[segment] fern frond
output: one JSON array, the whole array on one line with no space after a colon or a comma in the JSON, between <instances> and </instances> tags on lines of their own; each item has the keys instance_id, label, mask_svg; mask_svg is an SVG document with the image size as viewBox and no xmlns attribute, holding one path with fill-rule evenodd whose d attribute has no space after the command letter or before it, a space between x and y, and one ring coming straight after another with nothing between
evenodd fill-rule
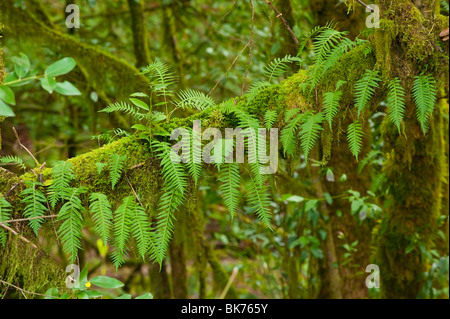
<instances>
[{"instance_id":1,"label":"fern frond","mask_svg":"<svg viewBox=\"0 0 450 319\"><path fill-rule=\"evenodd\" d=\"M142 120L145 116L139 112L137 108L135 106L122 101L117 102L113 103L110 104L105 108L98 112L112 113L115 112L119 112L130 115L138 120Z\"/></svg>"},{"instance_id":2,"label":"fern frond","mask_svg":"<svg viewBox=\"0 0 450 319\"><path fill-rule=\"evenodd\" d=\"M131 231L132 235L136 241L138 253L139 253L143 260L145 260L145 257L150 247L152 247L151 242L152 240L151 235L151 231L150 222L148 221L148 217L143 207L139 204L135 203L134 207L131 211L131 218L133 222L131 224Z\"/></svg>"},{"instance_id":3,"label":"fern frond","mask_svg":"<svg viewBox=\"0 0 450 319\"><path fill-rule=\"evenodd\" d=\"M180 100L176 102L177 106L183 109L192 108L201 111L207 108L211 107L215 107L216 105L215 101L209 96L202 92L191 89L187 89L189 90L184 90L178 93L178 96Z\"/></svg>"},{"instance_id":4,"label":"fern frond","mask_svg":"<svg viewBox=\"0 0 450 319\"><path fill-rule=\"evenodd\" d=\"M114 237L113 244L114 242L114 247L111 258L117 270L124 262L124 256L126 252L127 248L127 243L129 240L131 232L131 224L133 221L132 216L132 212L135 208L135 198L131 196L124 198L121 205L117 209L114 213L113 217L114 221L113 231Z\"/></svg>"},{"instance_id":5,"label":"fern frond","mask_svg":"<svg viewBox=\"0 0 450 319\"><path fill-rule=\"evenodd\" d=\"M371 150L366 156L359 164L358 167L358 174L361 174L362 171L366 166L371 164L375 162L377 157L382 153L378 150Z\"/></svg>"},{"instance_id":6,"label":"fern frond","mask_svg":"<svg viewBox=\"0 0 450 319\"><path fill-rule=\"evenodd\" d=\"M349 148L351 152L356 158L357 162L358 160L358 156L361 150L363 141L362 143L363 134L362 127L359 121L355 121L355 122L349 125L347 132L347 136Z\"/></svg>"},{"instance_id":7,"label":"fern frond","mask_svg":"<svg viewBox=\"0 0 450 319\"><path fill-rule=\"evenodd\" d=\"M221 168L218 180L221 184L219 188L222 193L222 196L225 204L229 211L232 219L236 212L239 202L241 175L239 169L239 164L235 163L224 163Z\"/></svg>"},{"instance_id":8,"label":"fern frond","mask_svg":"<svg viewBox=\"0 0 450 319\"><path fill-rule=\"evenodd\" d=\"M266 224L270 229L270 222L272 217L270 209L271 200L268 191L268 187L265 185L260 185L258 181L250 173L250 180L248 184L248 193L246 194L247 200L253 211L264 224Z\"/></svg>"},{"instance_id":9,"label":"fern frond","mask_svg":"<svg viewBox=\"0 0 450 319\"><path fill-rule=\"evenodd\" d=\"M323 121L323 115L320 111L320 113L308 115L305 121L301 126L300 133L300 137L302 150L304 154L305 160L307 161L310 152L314 146L317 140L320 136L320 133L323 129L321 125Z\"/></svg>"},{"instance_id":10,"label":"fern frond","mask_svg":"<svg viewBox=\"0 0 450 319\"><path fill-rule=\"evenodd\" d=\"M123 169L123 165L127 158L125 155L121 155L114 153L115 154L111 154L108 167L109 169L112 187L113 191L116 184L117 184L122 174Z\"/></svg>"},{"instance_id":11,"label":"fern frond","mask_svg":"<svg viewBox=\"0 0 450 319\"><path fill-rule=\"evenodd\" d=\"M142 69L142 73L147 77L153 90L157 92L157 94L165 98L173 96L174 94L170 87L177 82L177 78L172 70L170 65L158 59L149 65Z\"/></svg>"},{"instance_id":12,"label":"fern frond","mask_svg":"<svg viewBox=\"0 0 450 319\"><path fill-rule=\"evenodd\" d=\"M0 158L0 163L7 164L13 164L15 165L19 168L23 170L26 170L26 166L21 158L14 156L9 155Z\"/></svg>"},{"instance_id":13,"label":"fern frond","mask_svg":"<svg viewBox=\"0 0 450 319\"><path fill-rule=\"evenodd\" d=\"M259 120L257 119L246 111L239 108L235 108L233 111L239 121L239 127L243 129L244 130L248 128L251 128L255 130L258 130L259 126Z\"/></svg>"},{"instance_id":14,"label":"fern frond","mask_svg":"<svg viewBox=\"0 0 450 319\"><path fill-rule=\"evenodd\" d=\"M2 194L0 194L0 222L3 222L11 220L11 217L12 207ZM7 234L6 230L4 228L0 227L0 244L4 247L6 246ZM4 225L8 227L8 224Z\"/></svg>"},{"instance_id":15,"label":"fern frond","mask_svg":"<svg viewBox=\"0 0 450 319\"><path fill-rule=\"evenodd\" d=\"M173 188L178 190L183 195L187 187L187 177L186 173L182 164L173 162L170 155L172 150L169 143L164 142L154 141L153 144L154 148L157 153L157 157L160 158L161 162L160 164L162 169L161 171L165 184L169 188Z\"/></svg>"},{"instance_id":16,"label":"fern frond","mask_svg":"<svg viewBox=\"0 0 450 319\"><path fill-rule=\"evenodd\" d=\"M294 119L290 120L286 126L281 133L281 140L283 147L284 155L289 154L287 155L293 156L296 148L298 139L297 135L297 131L300 126L300 124L304 122L306 118L306 113L301 113L296 115Z\"/></svg>"},{"instance_id":17,"label":"fern frond","mask_svg":"<svg viewBox=\"0 0 450 319\"><path fill-rule=\"evenodd\" d=\"M265 114L264 115L264 122L267 129L270 130L277 119L278 115L277 111L275 110L266 110Z\"/></svg>"},{"instance_id":18,"label":"fern frond","mask_svg":"<svg viewBox=\"0 0 450 319\"><path fill-rule=\"evenodd\" d=\"M56 204L65 193L65 192L70 186L70 182L76 178L76 175L74 174L73 167L72 163L64 161L58 161L54 166L52 170L52 175L53 179L52 183L49 188L50 193L49 197L49 201L53 209L56 205Z\"/></svg>"},{"instance_id":19,"label":"fern frond","mask_svg":"<svg viewBox=\"0 0 450 319\"><path fill-rule=\"evenodd\" d=\"M261 92L265 89L273 85L270 82L266 81L259 81L252 84L247 92L247 104L248 104Z\"/></svg>"},{"instance_id":20,"label":"fern frond","mask_svg":"<svg viewBox=\"0 0 450 319\"><path fill-rule=\"evenodd\" d=\"M24 209L23 214L26 218L36 218L29 221L29 225L34 232L38 237L38 232L43 222L43 219L37 218L45 215L48 210L47 205L47 200L45 196L37 187L42 185L36 182L31 182L25 190L21 194L22 199L21 202L26 205Z\"/></svg>"},{"instance_id":21,"label":"fern frond","mask_svg":"<svg viewBox=\"0 0 450 319\"><path fill-rule=\"evenodd\" d=\"M375 92L375 88L377 88L381 80L378 76L378 71L366 70L365 73L361 79L356 82L354 91L355 99L355 105L358 110L358 118L362 112L363 112L370 100L373 96Z\"/></svg>"},{"instance_id":22,"label":"fern frond","mask_svg":"<svg viewBox=\"0 0 450 319\"><path fill-rule=\"evenodd\" d=\"M232 113L237 103L235 99L230 99L221 103L218 107L221 113L225 114L229 114Z\"/></svg>"},{"instance_id":23,"label":"fern frond","mask_svg":"<svg viewBox=\"0 0 450 319\"><path fill-rule=\"evenodd\" d=\"M404 117L405 113L405 98L406 94L405 91L401 85L400 80L396 77L389 82L388 89L389 89L387 97L387 102L389 109L388 116L391 122L397 126L399 132L400 134L400 127Z\"/></svg>"},{"instance_id":24,"label":"fern frond","mask_svg":"<svg viewBox=\"0 0 450 319\"><path fill-rule=\"evenodd\" d=\"M324 94L323 99L324 110L323 111L325 119L328 121L331 130L332 126L332 122L337 113L338 113L340 100L342 96L342 91L337 91L335 92L328 92Z\"/></svg>"},{"instance_id":25,"label":"fern frond","mask_svg":"<svg viewBox=\"0 0 450 319\"><path fill-rule=\"evenodd\" d=\"M437 95L436 82L431 75L419 75L421 76L416 76L413 85L412 95L416 106L416 115L421 127L424 134L428 131L429 127L429 121L432 114L434 110L437 99Z\"/></svg>"},{"instance_id":26,"label":"fern frond","mask_svg":"<svg viewBox=\"0 0 450 319\"><path fill-rule=\"evenodd\" d=\"M441 0L441 11L445 13L449 14L450 9L449 4L446 0Z\"/></svg>"},{"instance_id":27,"label":"fern frond","mask_svg":"<svg viewBox=\"0 0 450 319\"><path fill-rule=\"evenodd\" d=\"M162 195L159 202L158 212L157 217L156 232L154 236L154 242L156 249L154 253L151 257L153 259L161 265L165 257L173 234L174 228L175 213L182 204L185 197L175 188L170 188L166 186L162 191Z\"/></svg>"},{"instance_id":28,"label":"fern frond","mask_svg":"<svg viewBox=\"0 0 450 319\"><path fill-rule=\"evenodd\" d=\"M268 78L268 82L271 83L272 79L281 76L286 73L289 67L288 64L296 62L300 65L301 64L303 60L301 58L297 57L293 57L289 55L286 56L282 58L276 58L265 67L264 75Z\"/></svg>"},{"instance_id":29,"label":"fern frond","mask_svg":"<svg viewBox=\"0 0 450 319\"><path fill-rule=\"evenodd\" d=\"M83 187L78 188L66 189L63 198L66 202L61 208L58 214L58 221L63 221L57 233L62 243L63 251L68 255L69 263L74 263L77 257L78 251L81 247L82 225L83 220L82 215L84 209L79 195L86 191Z\"/></svg>"},{"instance_id":30,"label":"fern frond","mask_svg":"<svg viewBox=\"0 0 450 319\"><path fill-rule=\"evenodd\" d=\"M95 231L105 244L108 243L111 235L113 215L110 202L105 194L99 193L92 193L90 197L90 205L89 210L92 215L92 219L95 227Z\"/></svg>"}]
</instances>

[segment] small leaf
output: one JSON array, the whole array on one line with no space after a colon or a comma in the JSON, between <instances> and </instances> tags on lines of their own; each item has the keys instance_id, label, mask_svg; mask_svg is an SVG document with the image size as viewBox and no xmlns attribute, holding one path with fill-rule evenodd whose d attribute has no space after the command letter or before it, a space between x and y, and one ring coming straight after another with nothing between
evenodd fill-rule
<instances>
[{"instance_id":1,"label":"small leaf","mask_svg":"<svg viewBox=\"0 0 450 319\"><path fill-rule=\"evenodd\" d=\"M152 299L154 298L152 294L150 293L146 293L142 295L135 298L136 299Z\"/></svg>"},{"instance_id":2,"label":"small leaf","mask_svg":"<svg viewBox=\"0 0 450 319\"><path fill-rule=\"evenodd\" d=\"M90 282L95 285L102 288L119 288L124 286L124 284L118 280L117 279L105 276L98 276L91 279Z\"/></svg>"},{"instance_id":3,"label":"small leaf","mask_svg":"<svg viewBox=\"0 0 450 319\"><path fill-rule=\"evenodd\" d=\"M55 87L55 91L63 95L70 96L76 96L81 95L81 93L74 85L67 81L65 81L61 83L57 83Z\"/></svg>"},{"instance_id":4,"label":"small leaf","mask_svg":"<svg viewBox=\"0 0 450 319\"><path fill-rule=\"evenodd\" d=\"M130 98L130 101L136 106L145 110L149 110L150 109L148 105L144 102L138 99L134 98Z\"/></svg>"},{"instance_id":5,"label":"small leaf","mask_svg":"<svg viewBox=\"0 0 450 319\"><path fill-rule=\"evenodd\" d=\"M14 93L10 87L4 85L0 85L0 100L2 100L7 103L11 105L15 105L15 97Z\"/></svg>"},{"instance_id":6,"label":"small leaf","mask_svg":"<svg viewBox=\"0 0 450 319\"><path fill-rule=\"evenodd\" d=\"M0 99L0 116L9 117L14 117L15 115L15 114L11 108L5 103Z\"/></svg>"},{"instance_id":7,"label":"small leaf","mask_svg":"<svg viewBox=\"0 0 450 319\"><path fill-rule=\"evenodd\" d=\"M57 84L55 79L53 78L55 77L46 76L42 78L40 78L41 87L45 90L51 94L52 94Z\"/></svg>"},{"instance_id":8,"label":"small leaf","mask_svg":"<svg viewBox=\"0 0 450 319\"><path fill-rule=\"evenodd\" d=\"M45 69L45 74L48 76L54 76L52 77L63 75L69 73L76 65L76 61L72 58L68 57L60 60L54 63L47 67L46 71Z\"/></svg>"},{"instance_id":9,"label":"small leaf","mask_svg":"<svg viewBox=\"0 0 450 319\"><path fill-rule=\"evenodd\" d=\"M138 130L142 131L146 131L148 128L144 125L140 124L136 124L132 126L132 128Z\"/></svg>"}]
</instances>

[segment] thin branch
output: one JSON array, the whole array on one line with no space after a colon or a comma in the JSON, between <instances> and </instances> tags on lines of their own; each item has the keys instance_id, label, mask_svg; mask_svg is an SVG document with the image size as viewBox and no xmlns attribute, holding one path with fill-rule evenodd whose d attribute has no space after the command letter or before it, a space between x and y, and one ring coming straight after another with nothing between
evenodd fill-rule
<instances>
[{"instance_id":1,"label":"thin branch","mask_svg":"<svg viewBox=\"0 0 450 319\"><path fill-rule=\"evenodd\" d=\"M297 38L291 28L287 22L284 18L281 12L280 12L273 6L272 1L263 0L272 8L272 10L276 13L276 17L281 19L281 20L287 29L295 43L297 44L295 45L299 45L299 42Z\"/></svg>"},{"instance_id":2,"label":"thin branch","mask_svg":"<svg viewBox=\"0 0 450 319\"><path fill-rule=\"evenodd\" d=\"M362 1L360 0L356 0L356 1L368 9L372 12L375 12L375 10L366 4Z\"/></svg>"},{"instance_id":3,"label":"thin branch","mask_svg":"<svg viewBox=\"0 0 450 319\"><path fill-rule=\"evenodd\" d=\"M236 277L238 273L239 269L236 267L234 267L231 275L228 281L226 286L222 292L219 298L220 299L224 299L227 293Z\"/></svg>"},{"instance_id":4,"label":"thin branch","mask_svg":"<svg viewBox=\"0 0 450 319\"><path fill-rule=\"evenodd\" d=\"M36 164L36 167L39 167L40 165L36 158L35 157L28 148L24 146L21 142L17 132L15 128L16 127L12 127L13 130L17 140L20 146L33 158Z\"/></svg>"},{"instance_id":5,"label":"thin branch","mask_svg":"<svg viewBox=\"0 0 450 319\"><path fill-rule=\"evenodd\" d=\"M38 249L38 247L36 245L26 238L18 234L16 231L9 227L1 223L0 222L0 227L2 227L7 230L14 234L15 235L19 236L20 239L25 242L31 245L36 249Z\"/></svg>"},{"instance_id":6,"label":"thin branch","mask_svg":"<svg viewBox=\"0 0 450 319\"><path fill-rule=\"evenodd\" d=\"M18 222L27 221L38 219L47 218L51 218L58 217L58 215L48 215L46 216L41 216L28 218L18 219L9 220L0 222L0 225L5 225L9 223L14 223Z\"/></svg>"},{"instance_id":7,"label":"thin branch","mask_svg":"<svg viewBox=\"0 0 450 319\"><path fill-rule=\"evenodd\" d=\"M245 83L249 70L251 62L253 50L253 46L254 28L254 17L255 15L254 4L253 0L250 0L252 11L252 18L251 31L250 42L249 55L246 70L243 79L243 83L241 93L241 95L243 95L245 90Z\"/></svg>"},{"instance_id":8,"label":"thin branch","mask_svg":"<svg viewBox=\"0 0 450 319\"><path fill-rule=\"evenodd\" d=\"M234 60L226 72L217 82L213 88L209 93L210 95L213 92L222 80L229 72L234 65L245 50L251 43L251 41L250 40L240 52Z\"/></svg>"},{"instance_id":9,"label":"thin branch","mask_svg":"<svg viewBox=\"0 0 450 319\"><path fill-rule=\"evenodd\" d=\"M142 207L144 207L144 206L140 200L139 196L138 196L129 180L127 175L125 175L127 181L134 195Z\"/></svg>"},{"instance_id":10,"label":"thin branch","mask_svg":"<svg viewBox=\"0 0 450 319\"><path fill-rule=\"evenodd\" d=\"M4 284L5 285L10 286L20 291L20 292L30 294L35 295L52 298L57 299L58 299L58 297L42 294L28 291L21 288L15 285L8 282L4 281L0 279L0 283Z\"/></svg>"}]
</instances>

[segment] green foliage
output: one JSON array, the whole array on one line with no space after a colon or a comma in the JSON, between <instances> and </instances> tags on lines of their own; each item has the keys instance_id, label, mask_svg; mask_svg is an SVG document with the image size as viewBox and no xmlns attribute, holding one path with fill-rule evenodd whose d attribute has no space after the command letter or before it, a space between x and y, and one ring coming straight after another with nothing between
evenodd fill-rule
<instances>
[{"instance_id":1,"label":"green foliage","mask_svg":"<svg viewBox=\"0 0 450 319\"><path fill-rule=\"evenodd\" d=\"M233 218L236 212L237 208L239 204L239 200L241 177L239 164L235 163L225 163L221 165L220 174L218 179L221 184L219 188L222 193L222 195L225 204L229 211L232 218Z\"/></svg>"},{"instance_id":2,"label":"green foliage","mask_svg":"<svg viewBox=\"0 0 450 319\"><path fill-rule=\"evenodd\" d=\"M272 128L277 119L278 115L277 111L275 110L266 110L265 114L264 115L264 120L265 126L269 131L271 127Z\"/></svg>"},{"instance_id":3,"label":"green foliage","mask_svg":"<svg viewBox=\"0 0 450 319\"><path fill-rule=\"evenodd\" d=\"M49 201L52 207L55 208L56 204L66 193L66 192L70 187L70 182L76 178L76 175L74 174L73 167L72 163L63 161L59 161L53 166L52 173L53 181L49 188L50 193L49 197Z\"/></svg>"},{"instance_id":4,"label":"green foliage","mask_svg":"<svg viewBox=\"0 0 450 319\"><path fill-rule=\"evenodd\" d=\"M7 164L13 164L15 165L19 168L23 170L26 170L26 166L21 158L14 156L9 155L0 158L0 163Z\"/></svg>"},{"instance_id":5,"label":"green foliage","mask_svg":"<svg viewBox=\"0 0 450 319\"><path fill-rule=\"evenodd\" d=\"M125 155L120 155L115 153L110 156L108 168L109 168L111 184L113 189L120 179L122 174L123 169L123 165L127 158Z\"/></svg>"},{"instance_id":6,"label":"green foliage","mask_svg":"<svg viewBox=\"0 0 450 319\"><path fill-rule=\"evenodd\" d=\"M203 93L192 89L187 89L189 90L184 90L178 93L178 97L181 100L177 102L178 107L185 109L188 108L192 108L200 111L210 107L215 107L216 105L215 101L209 96Z\"/></svg>"},{"instance_id":7,"label":"green foliage","mask_svg":"<svg viewBox=\"0 0 450 319\"><path fill-rule=\"evenodd\" d=\"M419 76L416 76L413 85L412 95L416 106L416 112L417 118L421 126L422 130L424 134L428 131L429 127L429 121L435 107L437 99L437 95L436 82L431 75L425 75L423 74Z\"/></svg>"},{"instance_id":8,"label":"green foliage","mask_svg":"<svg viewBox=\"0 0 450 319\"><path fill-rule=\"evenodd\" d=\"M77 257L78 251L81 247L81 242L83 222L83 216L85 209L79 196L87 190L82 187L78 188L66 188L62 194L62 198L65 202L59 211L57 220L63 222L57 232L62 244L63 250L67 255L70 263L74 263Z\"/></svg>"},{"instance_id":9,"label":"green foliage","mask_svg":"<svg viewBox=\"0 0 450 319\"><path fill-rule=\"evenodd\" d=\"M105 109L104 109L99 112L103 112L108 113L116 112L120 112L131 115L134 118L138 120L142 120L144 117L144 115L140 113L137 107L133 105L131 105L125 102L117 102L109 104Z\"/></svg>"},{"instance_id":10,"label":"green foliage","mask_svg":"<svg viewBox=\"0 0 450 319\"><path fill-rule=\"evenodd\" d=\"M289 67L288 63L292 63L296 62L300 65L303 61L301 58L297 57L293 57L289 55L286 56L282 58L276 58L265 67L264 75L268 78L268 82L271 83L273 79L283 75L284 74L285 74Z\"/></svg>"},{"instance_id":11,"label":"green foliage","mask_svg":"<svg viewBox=\"0 0 450 319\"><path fill-rule=\"evenodd\" d=\"M164 104L167 104L167 97L174 97L174 92L169 88L177 82L177 78L172 70L171 66L164 62L158 59L157 59L146 67L142 69L142 74L148 78L150 86L154 92L156 92L158 96L162 96L164 99Z\"/></svg>"},{"instance_id":12,"label":"green foliage","mask_svg":"<svg viewBox=\"0 0 450 319\"><path fill-rule=\"evenodd\" d=\"M284 155L289 154L287 155L294 156L295 150L297 145L298 137L297 132L299 128L301 123L305 122L306 118L307 118L305 113L300 113L295 116L292 120L289 120L288 124L283 129L281 133L281 140L283 147Z\"/></svg>"},{"instance_id":13,"label":"green foliage","mask_svg":"<svg viewBox=\"0 0 450 319\"><path fill-rule=\"evenodd\" d=\"M321 125L324 119L322 112L315 114L307 114L304 124L302 124L300 131L300 137L302 150L306 161L310 152L314 146L317 140L320 136L320 133L323 129Z\"/></svg>"},{"instance_id":14,"label":"green foliage","mask_svg":"<svg viewBox=\"0 0 450 319\"><path fill-rule=\"evenodd\" d=\"M355 105L358 110L358 118L367 106L370 100L373 96L375 92L375 88L377 88L381 80L378 76L378 71L366 70L365 73L361 79L356 82L354 91L355 101Z\"/></svg>"},{"instance_id":15,"label":"green foliage","mask_svg":"<svg viewBox=\"0 0 450 319\"><path fill-rule=\"evenodd\" d=\"M269 209L271 201L268 191L268 187L266 185L262 185L255 176L250 175L250 180L247 187L248 191L246 195L248 202L251 207L253 211L266 226L270 228L270 222L272 217L270 209Z\"/></svg>"},{"instance_id":16,"label":"green foliage","mask_svg":"<svg viewBox=\"0 0 450 319\"><path fill-rule=\"evenodd\" d=\"M155 249L154 245L151 230L150 223L147 215L143 207L135 202L135 204L132 208L130 212L131 214L130 219L132 220L131 227L131 233L136 242L137 246L137 250L144 261L149 248L152 253Z\"/></svg>"},{"instance_id":17,"label":"green foliage","mask_svg":"<svg viewBox=\"0 0 450 319\"><path fill-rule=\"evenodd\" d=\"M114 249L111 256L113 263L117 268L121 266L124 262L124 256L126 252L127 248L127 243L129 240L131 232L131 224L133 221L131 218L131 213L136 205L134 197L129 196L123 199L123 203L118 207L113 216L114 220L114 225L113 229L114 239L113 243L114 245Z\"/></svg>"},{"instance_id":18,"label":"green foliage","mask_svg":"<svg viewBox=\"0 0 450 319\"><path fill-rule=\"evenodd\" d=\"M261 92L265 89L273 85L271 83L267 81L258 81L252 84L247 92L247 103L249 103Z\"/></svg>"},{"instance_id":19,"label":"green foliage","mask_svg":"<svg viewBox=\"0 0 450 319\"><path fill-rule=\"evenodd\" d=\"M0 222L3 222L11 220L12 207L11 207L10 203L6 200L4 196L0 194ZM0 245L4 246L5 248L7 237L7 233L5 229L0 226ZM6 227L9 224L5 224Z\"/></svg>"},{"instance_id":20,"label":"green foliage","mask_svg":"<svg viewBox=\"0 0 450 319\"><path fill-rule=\"evenodd\" d=\"M45 196L38 188L42 184L35 182L31 182L25 190L21 194L22 200L20 201L26 205L24 209L23 214L26 218L36 218L29 221L30 226L37 236L42 224L44 220L37 217L43 217L48 210L47 205L47 200Z\"/></svg>"},{"instance_id":21,"label":"green foliage","mask_svg":"<svg viewBox=\"0 0 450 319\"><path fill-rule=\"evenodd\" d=\"M390 120L393 124L397 126L399 132L400 134L400 129L405 113L405 98L406 94L398 78L393 78L390 82L388 86L389 92L388 91L387 101L389 109L388 115Z\"/></svg>"},{"instance_id":22,"label":"green foliage","mask_svg":"<svg viewBox=\"0 0 450 319\"><path fill-rule=\"evenodd\" d=\"M358 161L358 156L361 150L363 141L362 143L363 134L362 127L359 121L355 121L355 122L349 125L347 132L347 137L349 148L351 152L356 158Z\"/></svg>"},{"instance_id":23,"label":"green foliage","mask_svg":"<svg viewBox=\"0 0 450 319\"><path fill-rule=\"evenodd\" d=\"M101 193L92 193L90 196L90 205L89 209L95 226L95 231L105 244L108 243L111 235L113 215L111 205L108 200L107 196Z\"/></svg>"},{"instance_id":24,"label":"green foliage","mask_svg":"<svg viewBox=\"0 0 450 319\"><path fill-rule=\"evenodd\" d=\"M323 111L325 119L328 121L331 130L332 126L332 122L334 118L338 112L340 106L339 105L340 100L342 96L342 91L338 91L334 92L328 92L324 93L323 100Z\"/></svg>"}]
</instances>

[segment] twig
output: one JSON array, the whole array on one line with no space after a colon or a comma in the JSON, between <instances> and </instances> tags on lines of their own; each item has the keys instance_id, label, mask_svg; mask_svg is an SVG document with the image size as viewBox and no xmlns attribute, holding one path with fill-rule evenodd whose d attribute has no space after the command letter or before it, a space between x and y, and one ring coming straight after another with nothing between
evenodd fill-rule
<instances>
[{"instance_id":1,"label":"twig","mask_svg":"<svg viewBox=\"0 0 450 319\"><path fill-rule=\"evenodd\" d=\"M0 279L0 283L4 284L5 285L10 286L20 291L20 292L30 294L35 295L52 298L57 299L58 299L58 297L42 294L28 291L21 288L15 285L8 282L4 281Z\"/></svg>"},{"instance_id":2,"label":"twig","mask_svg":"<svg viewBox=\"0 0 450 319\"><path fill-rule=\"evenodd\" d=\"M0 227L2 227L7 230L11 232L15 235L19 236L20 239L29 244L36 249L38 249L38 247L33 243L26 238L20 235L14 230L7 226L1 223L0 222Z\"/></svg>"},{"instance_id":3,"label":"twig","mask_svg":"<svg viewBox=\"0 0 450 319\"><path fill-rule=\"evenodd\" d=\"M21 142L17 132L15 128L16 127L12 127L13 130L17 140L19 144L34 160L36 164L36 167L39 167L40 165L38 161L37 161L35 157L28 148L24 146Z\"/></svg>"},{"instance_id":4,"label":"twig","mask_svg":"<svg viewBox=\"0 0 450 319\"><path fill-rule=\"evenodd\" d=\"M144 206L140 200L139 197L135 191L132 185L129 180L127 175L125 175L126 177L126 179L133 193L138 201L143 208Z\"/></svg>"},{"instance_id":5,"label":"twig","mask_svg":"<svg viewBox=\"0 0 450 319\"><path fill-rule=\"evenodd\" d=\"M28 218L18 219L9 220L0 222L0 225L5 225L9 223L14 223L18 222L34 220L36 219L49 218L58 217L58 215L49 215L45 216L41 216Z\"/></svg>"},{"instance_id":6,"label":"twig","mask_svg":"<svg viewBox=\"0 0 450 319\"><path fill-rule=\"evenodd\" d=\"M272 1L264 0L272 9L276 14L276 17L281 19L281 20L286 27L295 43L297 44L295 45L299 45L299 42L291 28L287 22L284 18L282 14L273 6Z\"/></svg>"},{"instance_id":7,"label":"twig","mask_svg":"<svg viewBox=\"0 0 450 319\"><path fill-rule=\"evenodd\" d=\"M243 95L245 90L245 83L249 70L251 62L253 50L253 46L254 26L254 14L255 16L254 4L253 0L250 0L252 12L252 18L251 31L250 42L249 55L245 73L243 79L243 83L241 93L241 95Z\"/></svg>"},{"instance_id":8,"label":"twig","mask_svg":"<svg viewBox=\"0 0 450 319\"><path fill-rule=\"evenodd\" d=\"M220 299L224 299L228 291L236 277L238 273L238 268L236 267L234 267L232 273L226 286L222 292L219 298Z\"/></svg>"},{"instance_id":9,"label":"twig","mask_svg":"<svg viewBox=\"0 0 450 319\"><path fill-rule=\"evenodd\" d=\"M357 2L364 6L372 12L375 12L375 10L366 4L362 1L360 0L356 0Z\"/></svg>"},{"instance_id":10,"label":"twig","mask_svg":"<svg viewBox=\"0 0 450 319\"><path fill-rule=\"evenodd\" d=\"M251 44L251 42L250 40L240 52L234 60L226 72L217 82L213 88L209 93L210 95L213 92L222 80L229 72L234 65L238 59L249 45Z\"/></svg>"}]
</instances>

